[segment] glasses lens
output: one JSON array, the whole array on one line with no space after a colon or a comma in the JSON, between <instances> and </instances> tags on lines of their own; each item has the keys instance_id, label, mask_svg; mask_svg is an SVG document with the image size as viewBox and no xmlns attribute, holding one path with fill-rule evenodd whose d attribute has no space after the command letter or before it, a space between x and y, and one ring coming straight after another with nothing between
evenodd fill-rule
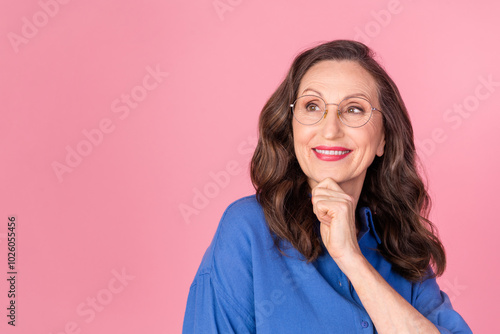
<instances>
[{"instance_id":1,"label":"glasses lens","mask_svg":"<svg viewBox=\"0 0 500 334\"><path fill-rule=\"evenodd\" d=\"M367 123L371 117L372 113L372 107L369 101L363 98L355 97L343 100L339 106L340 114L341 119L344 124L350 127L360 127Z\"/></svg>"},{"instance_id":2,"label":"glasses lens","mask_svg":"<svg viewBox=\"0 0 500 334\"><path fill-rule=\"evenodd\" d=\"M320 98L316 96L309 95L305 95L300 97L295 101L293 109L294 116L298 122L303 124L308 125L314 124L320 121L323 116L325 112L325 102Z\"/></svg>"}]
</instances>

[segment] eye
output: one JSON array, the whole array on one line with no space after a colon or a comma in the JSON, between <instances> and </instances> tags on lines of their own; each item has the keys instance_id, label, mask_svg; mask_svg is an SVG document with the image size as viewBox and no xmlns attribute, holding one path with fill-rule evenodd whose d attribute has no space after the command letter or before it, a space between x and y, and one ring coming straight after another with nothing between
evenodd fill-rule
<instances>
[{"instance_id":1,"label":"eye","mask_svg":"<svg viewBox=\"0 0 500 334\"><path fill-rule=\"evenodd\" d=\"M365 111L363 107L355 105L349 105L351 106L347 106L344 110L344 113L351 114L360 114L365 113Z\"/></svg>"},{"instance_id":2,"label":"eye","mask_svg":"<svg viewBox=\"0 0 500 334\"><path fill-rule=\"evenodd\" d=\"M305 111L312 112L316 112L321 111L321 109L316 103L312 102L311 102L307 104L305 109L307 110Z\"/></svg>"}]
</instances>

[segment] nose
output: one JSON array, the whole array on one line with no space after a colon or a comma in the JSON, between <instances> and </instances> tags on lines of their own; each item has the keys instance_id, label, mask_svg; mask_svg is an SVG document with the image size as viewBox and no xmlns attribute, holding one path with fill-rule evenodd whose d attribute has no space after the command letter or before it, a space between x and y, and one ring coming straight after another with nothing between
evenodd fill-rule
<instances>
[{"instance_id":1,"label":"nose","mask_svg":"<svg viewBox=\"0 0 500 334\"><path fill-rule=\"evenodd\" d=\"M342 127L342 123L339 117L338 112L338 106L334 104L327 104L326 107L327 111L324 118L321 122L322 129L321 130L323 135L326 139L330 139L338 137L343 134Z\"/></svg>"}]
</instances>

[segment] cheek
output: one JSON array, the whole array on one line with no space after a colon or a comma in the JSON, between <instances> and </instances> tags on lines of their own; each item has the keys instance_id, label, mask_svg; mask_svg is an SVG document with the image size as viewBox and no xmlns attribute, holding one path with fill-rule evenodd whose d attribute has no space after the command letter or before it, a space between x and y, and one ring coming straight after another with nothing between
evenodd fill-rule
<instances>
[{"instance_id":1,"label":"cheek","mask_svg":"<svg viewBox=\"0 0 500 334\"><path fill-rule=\"evenodd\" d=\"M306 148L310 139L310 135L308 131L304 129L299 126L293 128L293 130L294 146L297 154L302 154L308 150Z\"/></svg>"},{"instance_id":2,"label":"cheek","mask_svg":"<svg viewBox=\"0 0 500 334\"><path fill-rule=\"evenodd\" d=\"M298 153L297 150L299 149L301 140L301 134L300 129L297 128L299 127L294 124L293 127L293 139L294 145L296 152L297 153Z\"/></svg>"},{"instance_id":3,"label":"cheek","mask_svg":"<svg viewBox=\"0 0 500 334\"><path fill-rule=\"evenodd\" d=\"M294 148L297 160L302 164L307 157L308 155L308 151L307 147L309 141L310 135L307 131L299 126L294 125L293 128Z\"/></svg>"},{"instance_id":4,"label":"cheek","mask_svg":"<svg viewBox=\"0 0 500 334\"><path fill-rule=\"evenodd\" d=\"M380 145L383 140L383 131L381 128L381 124L380 124L373 122L369 122L369 123L365 125L367 131L364 132L363 141L365 143L367 150L371 151L375 154L380 146Z\"/></svg>"}]
</instances>

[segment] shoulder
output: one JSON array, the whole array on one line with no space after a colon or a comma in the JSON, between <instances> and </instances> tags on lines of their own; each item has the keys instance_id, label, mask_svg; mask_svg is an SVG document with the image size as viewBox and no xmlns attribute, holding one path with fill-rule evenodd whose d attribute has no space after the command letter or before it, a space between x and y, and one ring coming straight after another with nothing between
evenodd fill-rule
<instances>
[{"instance_id":1,"label":"shoulder","mask_svg":"<svg viewBox=\"0 0 500 334\"><path fill-rule=\"evenodd\" d=\"M191 289L211 289L234 308L241 309L243 314L250 317L253 304L253 269L255 261L259 261L259 257L264 256L272 245L272 240L265 219L262 208L254 195L236 200L227 207L223 214L211 243L204 255L192 285Z\"/></svg>"},{"instance_id":2,"label":"shoulder","mask_svg":"<svg viewBox=\"0 0 500 334\"><path fill-rule=\"evenodd\" d=\"M263 210L255 195L251 195L238 199L229 205L224 212L219 223L214 239L216 244L222 239L236 239L241 242L242 241L250 242L255 235L263 232L267 226Z\"/></svg>"},{"instance_id":3,"label":"shoulder","mask_svg":"<svg viewBox=\"0 0 500 334\"><path fill-rule=\"evenodd\" d=\"M252 218L254 214L259 214L263 213L262 207L258 201L255 195L250 195L241 198L231 203L226 209L223 214L222 219L226 218L236 218L241 217Z\"/></svg>"},{"instance_id":4,"label":"shoulder","mask_svg":"<svg viewBox=\"0 0 500 334\"><path fill-rule=\"evenodd\" d=\"M268 226L265 217L263 209L255 195L251 195L239 199L230 204L224 212L220 221L215 237L218 239L228 239L235 240L246 243L253 242L255 238L259 238L263 234L269 234Z\"/></svg>"},{"instance_id":5,"label":"shoulder","mask_svg":"<svg viewBox=\"0 0 500 334\"><path fill-rule=\"evenodd\" d=\"M215 271L221 274L219 269L223 268L226 273L229 265L234 268L234 263L243 266L251 266L252 249L260 240L270 238L270 234L268 229L263 210L255 195L251 195L239 199L233 202L227 207L222 215L213 239L204 256L198 274Z\"/></svg>"}]
</instances>

